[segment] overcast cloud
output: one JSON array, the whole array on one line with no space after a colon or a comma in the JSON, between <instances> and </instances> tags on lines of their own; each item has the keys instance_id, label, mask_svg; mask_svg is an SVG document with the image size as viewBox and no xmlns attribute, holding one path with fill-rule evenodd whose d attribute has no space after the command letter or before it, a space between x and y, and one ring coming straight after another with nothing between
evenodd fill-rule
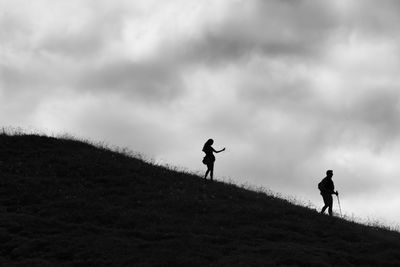
<instances>
[{"instance_id":1,"label":"overcast cloud","mask_svg":"<svg viewBox=\"0 0 400 267\"><path fill-rule=\"evenodd\" d=\"M346 213L365 218L370 217L399 223L400 198L398 194L400 170L399 106L400 64L400 3L394 0L372 1L336 0L332 1L300 0L160 1L138 0L96 1L0 0L0 126L21 126L51 133L68 133L129 148L147 155L162 163L169 163L194 171L203 171L201 146L209 138L214 138L216 148L227 147L226 152L217 155L216 175L242 183L264 186L285 195L292 195L320 206L322 201L315 187L327 169L333 169L337 189L341 192L343 209Z\"/></svg>"}]
</instances>

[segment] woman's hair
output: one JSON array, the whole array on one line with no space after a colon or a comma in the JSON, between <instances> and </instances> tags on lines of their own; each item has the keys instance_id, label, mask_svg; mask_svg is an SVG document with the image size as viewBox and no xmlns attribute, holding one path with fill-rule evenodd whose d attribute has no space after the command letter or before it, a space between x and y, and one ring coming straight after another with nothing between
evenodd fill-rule
<instances>
[{"instance_id":1,"label":"woman's hair","mask_svg":"<svg viewBox=\"0 0 400 267\"><path fill-rule=\"evenodd\" d=\"M211 146L213 143L214 142L213 139L208 139L204 145L203 147L203 151L206 149L204 148Z\"/></svg>"}]
</instances>

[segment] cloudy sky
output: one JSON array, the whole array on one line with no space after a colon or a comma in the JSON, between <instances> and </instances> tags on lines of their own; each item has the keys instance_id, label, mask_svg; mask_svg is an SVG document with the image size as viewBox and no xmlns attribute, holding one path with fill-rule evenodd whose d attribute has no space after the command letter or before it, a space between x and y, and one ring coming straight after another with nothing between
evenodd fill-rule
<instances>
[{"instance_id":1,"label":"cloudy sky","mask_svg":"<svg viewBox=\"0 0 400 267\"><path fill-rule=\"evenodd\" d=\"M326 169L333 169L335 185L340 192L343 212L362 218L400 224L400 120L400 1L310 0L106 0L0 0L0 125L33 129L51 134L65 133L132 149L165 164L170 164L193 171L203 171L201 146L209 138L213 138L216 150L226 146L226 152L217 155L216 177L264 187L321 206L321 200L316 185L324 176Z\"/></svg>"}]
</instances>

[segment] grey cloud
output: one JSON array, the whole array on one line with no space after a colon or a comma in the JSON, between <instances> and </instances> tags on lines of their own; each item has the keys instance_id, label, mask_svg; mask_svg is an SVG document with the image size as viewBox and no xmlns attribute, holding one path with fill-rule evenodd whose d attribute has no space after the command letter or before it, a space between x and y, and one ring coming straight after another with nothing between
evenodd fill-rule
<instances>
[{"instance_id":1,"label":"grey cloud","mask_svg":"<svg viewBox=\"0 0 400 267\"><path fill-rule=\"evenodd\" d=\"M12 94L17 94L22 93L27 90L37 90L39 91L43 84L52 84L50 74L42 69L38 68L36 69L28 67L10 66L6 66L2 65L4 66L0 66L1 72L1 77L5 92Z\"/></svg>"},{"instance_id":2,"label":"grey cloud","mask_svg":"<svg viewBox=\"0 0 400 267\"><path fill-rule=\"evenodd\" d=\"M129 96L141 98L148 101L169 101L174 99L182 94L182 86L180 78L173 66L163 65L159 62L154 64L144 63L133 63L126 61L122 61L98 67L82 75L78 85L81 89L94 91L99 90L111 93L123 93Z\"/></svg>"},{"instance_id":3,"label":"grey cloud","mask_svg":"<svg viewBox=\"0 0 400 267\"><path fill-rule=\"evenodd\" d=\"M122 32L124 19L126 15L123 11L118 10L109 11L104 14L100 13L87 19L84 25L72 31L67 31L63 28L59 28L54 32L48 35L42 40L40 42L37 49L42 52L61 55L68 57L73 57L77 60L81 60L83 58L97 56L102 52L102 49L108 46L110 42L120 41Z\"/></svg>"},{"instance_id":4,"label":"grey cloud","mask_svg":"<svg viewBox=\"0 0 400 267\"><path fill-rule=\"evenodd\" d=\"M235 102L213 107L209 105L206 110L200 110L198 111L204 113L201 120L191 121L191 126L202 129L202 131L210 131L221 134L226 135L227 133L231 133L230 136L233 137L245 138L250 131L248 130L257 128L257 116L255 116L254 109L240 103ZM203 104L207 105L206 103Z\"/></svg>"},{"instance_id":5,"label":"grey cloud","mask_svg":"<svg viewBox=\"0 0 400 267\"><path fill-rule=\"evenodd\" d=\"M237 91L238 97L248 103L256 103L261 106L267 105L270 106L279 106L283 108L296 109L294 108L303 109L309 109L318 104L318 98L311 82L297 74L294 75L290 73L292 71L288 68L278 74L274 75L277 72L272 68L264 70L265 74L263 76L260 72L261 80L252 80L252 77L245 78L240 83Z\"/></svg>"},{"instance_id":6,"label":"grey cloud","mask_svg":"<svg viewBox=\"0 0 400 267\"><path fill-rule=\"evenodd\" d=\"M369 136L375 148L382 147L394 141L399 140L400 128L400 97L396 89L391 90L381 89L376 89L371 91L366 90L364 94L358 96L357 99L353 99L343 115L343 119L347 119L349 121L348 126L354 129L354 131L360 131L365 136Z\"/></svg>"},{"instance_id":7,"label":"grey cloud","mask_svg":"<svg viewBox=\"0 0 400 267\"><path fill-rule=\"evenodd\" d=\"M158 99L171 100L183 93L180 70L186 64L225 62L253 53L266 53L270 56L279 55L309 56L320 51L325 37L331 28L333 19L329 9L321 5L314 7L302 1L299 5L289 2L272 1L267 3L261 1L254 1L255 8L243 13L240 4L233 7L231 15L219 25L200 30L203 37L198 40L182 40L183 44L176 47L167 47L164 56L142 64L131 63L127 61L105 63L101 66L91 63L84 64L80 61L86 57L98 56L107 45L110 40L118 39L122 29L125 15L124 10L118 9L107 11L100 8L101 12L88 18L82 27L73 32L66 32L62 29L45 35L37 45L36 50L38 54L33 55L33 61L43 61L43 53L59 55L69 59L70 66L62 67L67 63L55 57L53 62L54 72L45 68L40 69L35 66L36 70L28 67L22 69L16 68L6 70L6 83L23 88L22 84L29 86L53 87L57 85L65 87L73 87L74 83L62 78L63 75L68 76L73 80L78 80L75 84L81 89L88 90L101 90L117 92L154 101ZM81 72L79 75L74 68Z\"/></svg>"},{"instance_id":8,"label":"grey cloud","mask_svg":"<svg viewBox=\"0 0 400 267\"><path fill-rule=\"evenodd\" d=\"M128 146L136 152L141 153L145 156L153 156L163 151L171 149L176 141L176 133L172 131L161 122L156 123L152 120L150 115L148 118L142 114L133 113L121 114L120 110L115 110L115 106L119 103L114 103L110 106L106 106L107 112L102 112L96 109L106 109L103 106L90 109L84 114L80 114L79 118L75 118L73 127L76 127L78 131L91 138L95 138L104 141L109 141L111 145L117 145L123 147ZM123 104L123 100L119 104Z\"/></svg>"},{"instance_id":9,"label":"grey cloud","mask_svg":"<svg viewBox=\"0 0 400 267\"><path fill-rule=\"evenodd\" d=\"M285 72L277 75L275 69L266 69L266 77L255 82L245 77L238 91L238 95L242 101L253 107L255 111L266 112L270 110L294 118L294 121L316 125L317 136L327 136L320 139L325 147L333 138L328 137L345 138L341 141L350 143L368 140L370 144L374 149L385 146L385 144L398 140L400 129L399 122L400 100L397 88L391 88L394 84L373 85L373 86L360 84L358 89L348 88L349 92L343 91L345 95L341 98L328 99L323 97L325 93L323 89L318 88L306 78L298 74L290 75L285 79ZM330 133L319 132L325 127L332 129Z\"/></svg>"},{"instance_id":10,"label":"grey cloud","mask_svg":"<svg viewBox=\"0 0 400 267\"><path fill-rule=\"evenodd\" d=\"M29 37L32 33L32 29L27 24L22 22L18 19L4 12L0 18L0 37L2 49L6 46L10 46L17 47L21 46L23 47L27 44L19 44L21 40L25 39L28 35Z\"/></svg>"},{"instance_id":11,"label":"grey cloud","mask_svg":"<svg viewBox=\"0 0 400 267\"><path fill-rule=\"evenodd\" d=\"M30 23L17 15L1 20L1 29L11 26L16 30L1 31L1 36L7 39L7 48L1 52L10 51L19 47L23 43L27 44L27 49L20 48L23 52L19 58L14 55L10 56L10 62L1 64L1 73L4 90L10 94L23 93L27 91L46 92L53 91L62 88L66 90L80 90L94 92L105 92L111 94L123 94L133 99L153 102L170 101L183 93L178 63L171 59L157 58L149 62L133 63L123 59L117 61L107 52L110 44L121 44L122 40L121 34L124 29L124 22L127 17L136 15L133 8L125 8L127 3L122 2L114 6L101 2L94 1L82 4L82 8L89 11L79 18L80 27L71 27L63 21L43 32L34 40L32 34L22 34L27 31L31 33L35 30L33 25L26 25ZM23 53L25 58L21 59Z\"/></svg>"},{"instance_id":12,"label":"grey cloud","mask_svg":"<svg viewBox=\"0 0 400 267\"><path fill-rule=\"evenodd\" d=\"M24 56L26 56L25 62L18 64L19 60L15 62L8 62L0 65L1 79L4 92L7 96L17 96L25 94L36 94L38 98L46 94L56 93L61 89L71 89L72 83L71 81L74 79L76 71L74 67L69 66L65 66L59 62L55 62L45 57L39 56L33 58L29 53Z\"/></svg>"},{"instance_id":13,"label":"grey cloud","mask_svg":"<svg viewBox=\"0 0 400 267\"><path fill-rule=\"evenodd\" d=\"M387 125L383 128L389 128L396 125L399 119L398 115L399 111L400 97L396 89L390 90L380 89L376 89L371 92L367 92L354 101L354 106L350 108L354 111L355 115L365 121L372 125L377 126L383 124Z\"/></svg>"},{"instance_id":14,"label":"grey cloud","mask_svg":"<svg viewBox=\"0 0 400 267\"><path fill-rule=\"evenodd\" d=\"M58 33L60 35L50 37L43 41L39 49L43 52L54 54L62 55L66 57L76 57L80 59L84 56L84 58L97 55L100 52L104 45L105 40L104 37L95 32L87 32L83 31L83 32L71 34L62 32Z\"/></svg>"},{"instance_id":15,"label":"grey cloud","mask_svg":"<svg viewBox=\"0 0 400 267\"><path fill-rule=\"evenodd\" d=\"M304 60L308 60L321 54L338 26L338 18L327 3L320 3L316 1L299 1L295 2L287 1L247 1L238 3L232 7L231 15L219 24L206 27L201 38L185 44L186 56L194 61L203 61L207 63L224 63L246 57L253 54L260 54L272 57L298 57Z\"/></svg>"},{"instance_id":16,"label":"grey cloud","mask_svg":"<svg viewBox=\"0 0 400 267\"><path fill-rule=\"evenodd\" d=\"M352 11L347 15L343 16L344 23L352 30L360 34L366 34L373 38L393 38L399 34L400 30L398 26L400 23L400 18L398 15L400 12L400 5L399 1L393 0L380 1L369 0L361 2L352 1Z\"/></svg>"}]
</instances>

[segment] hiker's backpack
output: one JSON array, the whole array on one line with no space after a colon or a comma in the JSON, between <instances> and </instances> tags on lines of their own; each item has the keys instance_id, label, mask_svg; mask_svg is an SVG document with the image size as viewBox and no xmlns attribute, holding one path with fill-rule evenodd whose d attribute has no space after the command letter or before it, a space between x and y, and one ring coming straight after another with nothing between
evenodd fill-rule
<instances>
[{"instance_id":1,"label":"hiker's backpack","mask_svg":"<svg viewBox=\"0 0 400 267\"><path fill-rule=\"evenodd\" d=\"M318 183L318 189L321 191L319 192L323 192L325 188L324 179L322 180Z\"/></svg>"}]
</instances>

